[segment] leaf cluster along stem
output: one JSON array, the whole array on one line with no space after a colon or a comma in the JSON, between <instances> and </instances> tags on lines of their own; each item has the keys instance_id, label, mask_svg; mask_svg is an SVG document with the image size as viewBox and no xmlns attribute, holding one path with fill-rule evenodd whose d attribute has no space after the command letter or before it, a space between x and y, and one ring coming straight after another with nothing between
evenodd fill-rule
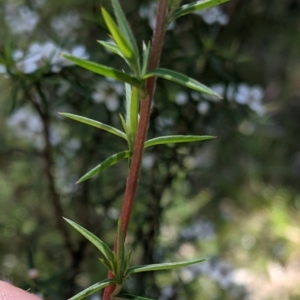
<instances>
[{"instance_id":1,"label":"leaf cluster along stem","mask_svg":"<svg viewBox=\"0 0 300 300\"><path fill-rule=\"evenodd\" d=\"M156 77L147 78L146 87L147 96L143 99L141 99L140 116L140 120L138 125L137 134L134 142L134 146L130 170L129 171L121 214L121 218L123 233L125 239L131 215L134 200L136 193L138 180L140 172L142 156L144 149L144 145L148 129L152 99L155 91L156 81ZM166 21L168 0L160 0L158 4L156 24L152 42L152 47L148 66L148 70L150 70L158 67L161 55L165 32L166 30ZM111 295L114 290L114 285L110 285L104 289L103 300L110 300ZM113 275L110 272L107 277L112 279ZM113 249L116 250L116 241Z\"/></svg>"}]
</instances>

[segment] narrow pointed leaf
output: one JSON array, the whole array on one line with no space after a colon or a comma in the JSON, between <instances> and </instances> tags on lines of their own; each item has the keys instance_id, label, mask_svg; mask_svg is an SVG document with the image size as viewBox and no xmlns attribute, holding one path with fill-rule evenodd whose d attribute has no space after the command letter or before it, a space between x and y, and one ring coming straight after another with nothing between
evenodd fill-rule
<instances>
[{"instance_id":1,"label":"narrow pointed leaf","mask_svg":"<svg viewBox=\"0 0 300 300\"><path fill-rule=\"evenodd\" d=\"M135 57L138 57L138 50L136 42L130 27L127 21L123 11L118 0L112 0L112 3L114 11L117 21L119 29L124 36L127 42L129 42L131 47L134 51Z\"/></svg>"},{"instance_id":2,"label":"narrow pointed leaf","mask_svg":"<svg viewBox=\"0 0 300 300\"><path fill-rule=\"evenodd\" d=\"M112 251L109 247L108 245L107 245L101 240L92 233L87 230L81 226L74 222L66 218L63 219L66 221L74 228L79 232L93 244L104 256L108 261L113 261L114 255Z\"/></svg>"},{"instance_id":3,"label":"narrow pointed leaf","mask_svg":"<svg viewBox=\"0 0 300 300\"><path fill-rule=\"evenodd\" d=\"M126 83L125 84L125 89L126 101L125 114L126 112L125 116L126 122L128 124L130 124L129 119L131 105L132 95L132 86Z\"/></svg>"},{"instance_id":4,"label":"narrow pointed leaf","mask_svg":"<svg viewBox=\"0 0 300 300\"><path fill-rule=\"evenodd\" d=\"M143 58L142 67L142 71L141 73L143 77L144 75L145 73L146 75L148 64L150 53L150 42L147 46L143 41Z\"/></svg>"},{"instance_id":5,"label":"narrow pointed leaf","mask_svg":"<svg viewBox=\"0 0 300 300\"><path fill-rule=\"evenodd\" d=\"M127 42L120 30L110 15L106 10L106 9L102 7L101 9L102 15L109 30L114 40L118 46L120 50L127 59L132 59L134 55L133 50Z\"/></svg>"},{"instance_id":6,"label":"narrow pointed leaf","mask_svg":"<svg viewBox=\"0 0 300 300\"><path fill-rule=\"evenodd\" d=\"M125 132L127 137L128 147L130 151L133 151L133 143L132 132L130 127L130 123L128 123L128 126L123 116L121 114L119 115L121 120L122 126Z\"/></svg>"},{"instance_id":7,"label":"narrow pointed leaf","mask_svg":"<svg viewBox=\"0 0 300 300\"><path fill-rule=\"evenodd\" d=\"M126 122L124 118L120 113L119 115L121 122L123 128L127 137L127 141L129 141L128 137L129 135L129 128L127 126Z\"/></svg>"},{"instance_id":8,"label":"narrow pointed leaf","mask_svg":"<svg viewBox=\"0 0 300 300\"><path fill-rule=\"evenodd\" d=\"M141 81L131 75L103 65L92 62L87 60L81 59L69 54L63 54L63 57L88 70L101 75L120 81L129 83L129 84L137 87L141 87L142 83Z\"/></svg>"},{"instance_id":9,"label":"narrow pointed leaf","mask_svg":"<svg viewBox=\"0 0 300 300\"><path fill-rule=\"evenodd\" d=\"M111 156L91 170L83 176L76 182L79 183L80 183L98 174L105 169L113 165L119 161L125 158L127 158L131 156L131 152L129 150L125 150L127 151L120 152Z\"/></svg>"},{"instance_id":10,"label":"narrow pointed leaf","mask_svg":"<svg viewBox=\"0 0 300 300\"><path fill-rule=\"evenodd\" d=\"M125 270L127 270L129 265L130 257L131 259L131 253L133 252L129 251L125 253Z\"/></svg>"},{"instance_id":11,"label":"narrow pointed leaf","mask_svg":"<svg viewBox=\"0 0 300 300\"><path fill-rule=\"evenodd\" d=\"M87 288L81 292L74 296L68 299L69 300L79 300L83 299L92 294L102 289L111 284L115 284L118 282L114 279L106 279L93 285Z\"/></svg>"},{"instance_id":12,"label":"narrow pointed leaf","mask_svg":"<svg viewBox=\"0 0 300 300\"><path fill-rule=\"evenodd\" d=\"M163 78L180 84L189 88L205 94L211 95L216 97L221 98L219 95L212 90L206 86L195 80L181 73L176 72L172 70L162 68L158 68L150 71L142 78L144 79L155 76Z\"/></svg>"},{"instance_id":13,"label":"narrow pointed leaf","mask_svg":"<svg viewBox=\"0 0 300 300\"><path fill-rule=\"evenodd\" d=\"M191 142L197 142L212 139L217 137L213 136L198 136L180 135L175 135L171 136L164 136L151 139L145 142L144 148L145 148L157 145L164 144L184 143Z\"/></svg>"},{"instance_id":14,"label":"narrow pointed leaf","mask_svg":"<svg viewBox=\"0 0 300 300\"><path fill-rule=\"evenodd\" d=\"M77 121L94 127L104 130L108 132L116 135L126 140L127 140L126 135L125 133L111 126L85 117L73 114L67 113L58 113L61 115L66 117Z\"/></svg>"},{"instance_id":15,"label":"narrow pointed leaf","mask_svg":"<svg viewBox=\"0 0 300 300\"><path fill-rule=\"evenodd\" d=\"M127 275L132 274L142 272L154 271L165 270L173 269L199 263L204 261L206 259L195 259L197 260L181 261L182 262L166 263L157 264L147 265L135 266L128 268Z\"/></svg>"},{"instance_id":16,"label":"narrow pointed leaf","mask_svg":"<svg viewBox=\"0 0 300 300\"><path fill-rule=\"evenodd\" d=\"M169 23L178 18L184 15L197 11L205 9L224 3L230 1L228 0L201 0L199 1L184 5L176 9L171 17L170 16Z\"/></svg>"},{"instance_id":17,"label":"narrow pointed leaf","mask_svg":"<svg viewBox=\"0 0 300 300\"><path fill-rule=\"evenodd\" d=\"M118 46L113 42L109 42L103 41L98 40L97 42L107 49L109 51L118 55L124 59L124 57Z\"/></svg>"},{"instance_id":18,"label":"narrow pointed leaf","mask_svg":"<svg viewBox=\"0 0 300 300\"><path fill-rule=\"evenodd\" d=\"M99 258L99 260L109 271L113 271L113 269L109 262L107 260Z\"/></svg>"},{"instance_id":19,"label":"narrow pointed leaf","mask_svg":"<svg viewBox=\"0 0 300 300\"><path fill-rule=\"evenodd\" d=\"M127 126L129 126L132 135L135 136L137 130L138 122L139 102L139 91L137 88L133 87L132 86L131 93L131 99L130 104L129 111L126 111L126 120Z\"/></svg>"},{"instance_id":20,"label":"narrow pointed leaf","mask_svg":"<svg viewBox=\"0 0 300 300\"><path fill-rule=\"evenodd\" d=\"M127 64L131 69L133 65L132 62L133 61L128 60L123 54L120 50L118 46L113 42L97 41L97 42L103 46L109 51L116 54L122 58ZM133 69L136 70L136 68Z\"/></svg>"}]
</instances>

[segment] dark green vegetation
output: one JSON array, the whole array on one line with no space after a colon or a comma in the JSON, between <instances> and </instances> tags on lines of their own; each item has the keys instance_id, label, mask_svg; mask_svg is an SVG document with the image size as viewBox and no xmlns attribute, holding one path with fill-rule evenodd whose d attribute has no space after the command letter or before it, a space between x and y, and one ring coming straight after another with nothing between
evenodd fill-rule
<instances>
[{"instance_id":1,"label":"dark green vegetation","mask_svg":"<svg viewBox=\"0 0 300 300\"><path fill-rule=\"evenodd\" d=\"M132 276L127 289L136 294L162 299L198 299L199 293L202 299L242 299L248 292L261 299L299 299L298 270L300 236L299 221L300 198L299 193L300 160L299 155L299 65L300 41L298 28L300 11L297 1L232 1L221 7L226 16L214 14L207 16L191 15L180 18L168 32L160 66L186 74L215 89L225 99L203 97L170 82L159 80L151 120L149 138L171 134L218 135L216 140L186 145L157 146L146 149L144 164L128 241L133 248L132 265L206 257L208 262L196 268L188 268L170 273L140 274ZM6 65L9 77L1 77L0 192L0 250L1 276L24 288L29 288L44 295L44 299L65 299L89 285L106 278L106 271L100 263L95 263L98 253L63 221L62 215L84 226L110 245L114 243L115 227L124 190L127 163L122 161L93 179L75 185L76 181L85 173L114 153L126 150L126 143L100 130L60 117L60 111L82 115L122 129L118 113L124 113L122 87L75 66L70 66L58 56L57 51L70 52L76 56L83 56L85 50L92 61L108 64L117 69L128 68L115 56L107 53L96 41L107 39L107 30L99 11L100 4L109 7L109 1L11 1L2 4L1 31L1 66ZM151 36L148 20L142 18L146 1L121 1L140 45Z\"/></svg>"}]
</instances>

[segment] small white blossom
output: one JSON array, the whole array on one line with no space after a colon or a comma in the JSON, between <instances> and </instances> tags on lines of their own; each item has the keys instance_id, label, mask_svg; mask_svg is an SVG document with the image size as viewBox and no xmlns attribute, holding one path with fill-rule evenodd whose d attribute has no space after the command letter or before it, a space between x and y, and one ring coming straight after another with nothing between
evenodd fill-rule
<instances>
[{"instance_id":1,"label":"small white blossom","mask_svg":"<svg viewBox=\"0 0 300 300\"><path fill-rule=\"evenodd\" d=\"M43 148L43 141L41 136L42 128L42 123L40 119L29 109L25 108L20 108L13 113L7 120L7 125L12 129L14 134L20 138L24 139L29 141L35 145L39 148Z\"/></svg>"},{"instance_id":2,"label":"small white blossom","mask_svg":"<svg viewBox=\"0 0 300 300\"><path fill-rule=\"evenodd\" d=\"M118 219L120 213L119 209L118 209L114 207L110 207L107 211L107 214L111 219L116 220Z\"/></svg>"},{"instance_id":3,"label":"small white blossom","mask_svg":"<svg viewBox=\"0 0 300 300\"><path fill-rule=\"evenodd\" d=\"M204 101L200 102L197 106L197 109L200 114L204 115L208 113L210 106L208 102Z\"/></svg>"},{"instance_id":4,"label":"small white blossom","mask_svg":"<svg viewBox=\"0 0 300 300\"><path fill-rule=\"evenodd\" d=\"M56 59L57 61L57 57L59 54L60 50L55 44L51 42L48 42L44 44L35 43L31 44L26 54L26 56L24 56L22 60L18 60L16 65L18 69L25 73L26 74L32 73L41 67L46 66L44 65L48 63L55 62ZM21 50L17 50L14 52L14 56L17 57L16 53L17 53Z\"/></svg>"},{"instance_id":5,"label":"small white blossom","mask_svg":"<svg viewBox=\"0 0 300 300\"><path fill-rule=\"evenodd\" d=\"M92 97L95 103L101 103L105 104L105 105L109 111L116 111L119 107L120 106L119 95L123 94L124 90L124 88L122 84L116 82L110 81L99 81L95 87L95 91L92 93Z\"/></svg>"},{"instance_id":6,"label":"small white blossom","mask_svg":"<svg viewBox=\"0 0 300 300\"><path fill-rule=\"evenodd\" d=\"M142 163L142 168L146 170L149 170L153 165L155 161L154 156L150 154L145 154L144 156L143 154Z\"/></svg>"},{"instance_id":7,"label":"small white blossom","mask_svg":"<svg viewBox=\"0 0 300 300\"><path fill-rule=\"evenodd\" d=\"M68 37L74 37L74 30L75 30L81 26L81 22L80 17L78 14L74 13L69 13L64 15L60 16L54 18L51 23L51 27L61 36Z\"/></svg>"},{"instance_id":8,"label":"small white blossom","mask_svg":"<svg viewBox=\"0 0 300 300\"><path fill-rule=\"evenodd\" d=\"M42 130L42 124L39 118L28 109L22 108L21 108L16 111L8 118L7 122L8 126L15 128L18 126L24 130L36 133L40 133Z\"/></svg>"},{"instance_id":9,"label":"small white blossom","mask_svg":"<svg viewBox=\"0 0 300 300\"><path fill-rule=\"evenodd\" d=\"M262 101L264 94L263 90L260 86L255 86L251 87L246 84L243 83L238 86L234 99L238 104L243 104L243 105L247 104L249 107L251 109L259 115L263 115L264 113L264 109L262 105Z\"/></svg>"},{"instance_id":10,"label":"small white blossom","mask_svg":"<svg viewBox=\"0 0 300 300\"><path fill-rule=\"evenodd\" d=\"M37 24L39 20L39 15L35 12L31 10L26 6L18 6L14 4L10 3L6 5L5 21L8 26L13 33L19 34L33 31Z\"/></svg>"},{"instance_id":11,"label":"small white blossom","mask_svg":"<svg viewBox=\"0 0 300 300\"><path fill-rule=\"evenodd\" d=\"M22 107L14 112L7 120L7 126L11 128L14 134L15 135L22 139L30 142L38 148L40 149L43 147L44 143L42 135L43 129L43 125L41 120L30 108ZM51 145L56 146L61 142L62 138L60 130L58 126L50 126L50 141Z\"/></svg>"},{"instance_id":12,"label":"small white blossom","mask_svg":"<svg viewBox=\"0 0 300 300\"><path fill-rule=\"evenodd\" d=\"M40 68L49 65L53 72L59 72L62 67L72 65L74 64L61 56L62 49L60 48L52 42L47 42L43 44L37 43L31 44L25 56L22 51L18 49L13 52L13 57L16 62L16 66L18 70L26 74L29 74L34 72ZM72 48L71 53L73 55L84 59L89 58L85 51L85 47L81 45L77 45Z\"/></svg>"},{"instance_id":13,"label":"small white blossom","mask_svg":"<svg viewBox=\"0 0 300 300\"><path fill-rule=\"evenodd\" d=\"M198 240L210 239L214 238L215 234L215 231L212 223L207 221L201 221L201 220L182 230L180 234L183 238L188 240L191 239L200 239Z\"/></svg>"},{"instance_id":14,"label":"small white blossom","mask_svg":"<svg viewBox=\"0 0 300 300\"><path fill-rule=\"evenodd\" d=\"M18 49L16 50L12 53L13 60L14 59L16 61L21 59L22 57L23 59L24 53L22 50Z\"/></svg>"},{"instance_id":15,"label":"small white blossom","mask_svg":"<svg viewBox=\"0 0 300 300\"><path fill-rule=\"evenodd\" d=\"M162 288L161 291L161 297L160 295L159 300L165 300L169 299L173 296L174 292L174 288L171 286L166 286Z\"/></svg>"},{"instance_id":16,"label":"small white blossom","mask_svg":"<svg viewBox=\"0 0 300 300\"><path fill-rule=\"evenodd\" d=\"M74 46L71 51L71 54L75 56L83 59L87 59L88 57L88 55L87 55L85 46L81 45L76 45L78 46Z\"/></svg>"},{"instance_id":17,"label":"small white blossom","mask_svg":"<svg viewBox=\"0 0 300 300\"><path fill-rule=\"evenodd\" d=\"M220 96L225 97L230 101L234 101L239 104L244 105L248 105L250 109L257 113L259 115L264 115L264 109L262 104L262 100L264 96L264 92L262 88L258 85L250 87L247 83L242 83L237 86L233 85L234 84L229 84L226 89L224 83L218 83L210 86L210 88ZM197 109L200 114L205 115L209 110L209 103L203 101L198 103ZM221 99L217 97L205 94L201 96L203 99L215 102L219 102ZM192 99L198 101L201 99L198 93L192 91L191 95Z\"/></svg>"},{"instance_id":18,"label":"small white blossom","mask_svg":"<svg viewBox=\"0 0 300 300\"><path fill-rule=\"evenodd\" d=\"M61 54L61 52L68 52L65 50L61 49L60 51L56 57L56 59L52 61L52 66L51 70L54 72L59 72L63 67L70 66L74 65L74 63L64 58ZM84 59L88 59L89 57L89 55L87 54L85 46L81 45L76 45L71 49L70 53L78 58Z\"/></svg>"},{"instance_id":19,"label":"small white blossom","mask_svg":"<svg viewBox=\"0 0 300 300\"><path fill-rule=\"evenodd\" d=\"M188 97L187 93L180 91L182 92L177 93L176 97L175 98L175 102L179 105L181 106L186 104L188 101Z\"/></svg>"},{"instance_id":20,"label":"small white blossom","mask_svg":"<svg viewBox=\"0 0 300 300\"><path fill-rule=\"evenodd\" d=\"M228 16L227 14L223 12L221 8L217 6L215 6L204 10L196 11L195 14L200 15L204 21L206 23L210 25L216 23L218 23L223 26L228 24L229 20Z\"/></svg>"},{"instance_id":21,"label":"small white blossom","mask_svg":"<svg viewBox=\"0 0 300 300\"><path fill-rule=\"evenodd\" d=\"M54 62L53 60L52 71L55 72L59 72L62 68L62 67L75 65L74 64L74 63L66 59L59 53L56 60ZM88 59L89 57L89 55L87 54L85 46L81 45L77 45L73 47L70 52L72 55L82 59ZM64 51L66 50L61 50L61 52Z\"/></svg>"},{"instance_id":22,"label":"small white blossom","mask_svg":"<svg viewBox=\"0 0 300 300\"><path fill-rule=\"evenodd\" d=\"M213 266L213 268L209 276L210 277L215 281L224 289L228 289L233 283L233 278L234 280L232 268L228 263L224 262L221 261Z\"/></svg>"},{"instance_id":23,"label":"small white blossom","mask_svg":"<svg viewBox=\"0 0 300 300\"><path fill-rule=\"evenodd\" d=\"M174 120L171 118L170 117L158 116L155 121L155 126L158 131L163 134L170 134L171 132L170 127L174 125Z\"/></svg>"},{"instance_id":24,"label":"small white blossom","mask_svg":"<svg viewBox=\"0 0 300 300\"><path fill-rule=\"evenodd\" d=\"M247 84L242 83L242 84L239 85L237 89L237 93L235 95L235 101L239 104L248 104L250 88Z\"/></svg>"}]
</instances>

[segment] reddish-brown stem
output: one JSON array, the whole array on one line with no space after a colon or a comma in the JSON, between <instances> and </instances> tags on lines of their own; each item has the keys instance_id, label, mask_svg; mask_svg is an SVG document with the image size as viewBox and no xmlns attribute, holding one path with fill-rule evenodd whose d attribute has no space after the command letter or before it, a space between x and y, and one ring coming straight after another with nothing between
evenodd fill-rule
<instances>
[{"instance_id":1,"label":"reddish-brown stem","mask_svg":"<svg viewBox=\"0 0 300 300\"><path fill-rule=\"evenodd\" d=\"M146 86L147 96L141 100L140 115L140 119L134 145L134 149L131 162L131 166L128 174L126 188L121 213L121 219L124 236L125 237L126 235L131 215L139 177L140 173L141 163L144 149L144 145L148 129L152 99L155 91L156 81L156 77L151 77L146 82ZM166 26L167 4L169 0L160 0L158 4L156 26L153 36L151 53L148 66L148 70L158 67L162 50ZM110 285L104 290L103 300L110 300L110 296L114 290L114 285ZM107 278L113 278L113 274L109 273ZM114 250L116 247L116 243L115 241Z\"/></svg>"}]
</instances>

